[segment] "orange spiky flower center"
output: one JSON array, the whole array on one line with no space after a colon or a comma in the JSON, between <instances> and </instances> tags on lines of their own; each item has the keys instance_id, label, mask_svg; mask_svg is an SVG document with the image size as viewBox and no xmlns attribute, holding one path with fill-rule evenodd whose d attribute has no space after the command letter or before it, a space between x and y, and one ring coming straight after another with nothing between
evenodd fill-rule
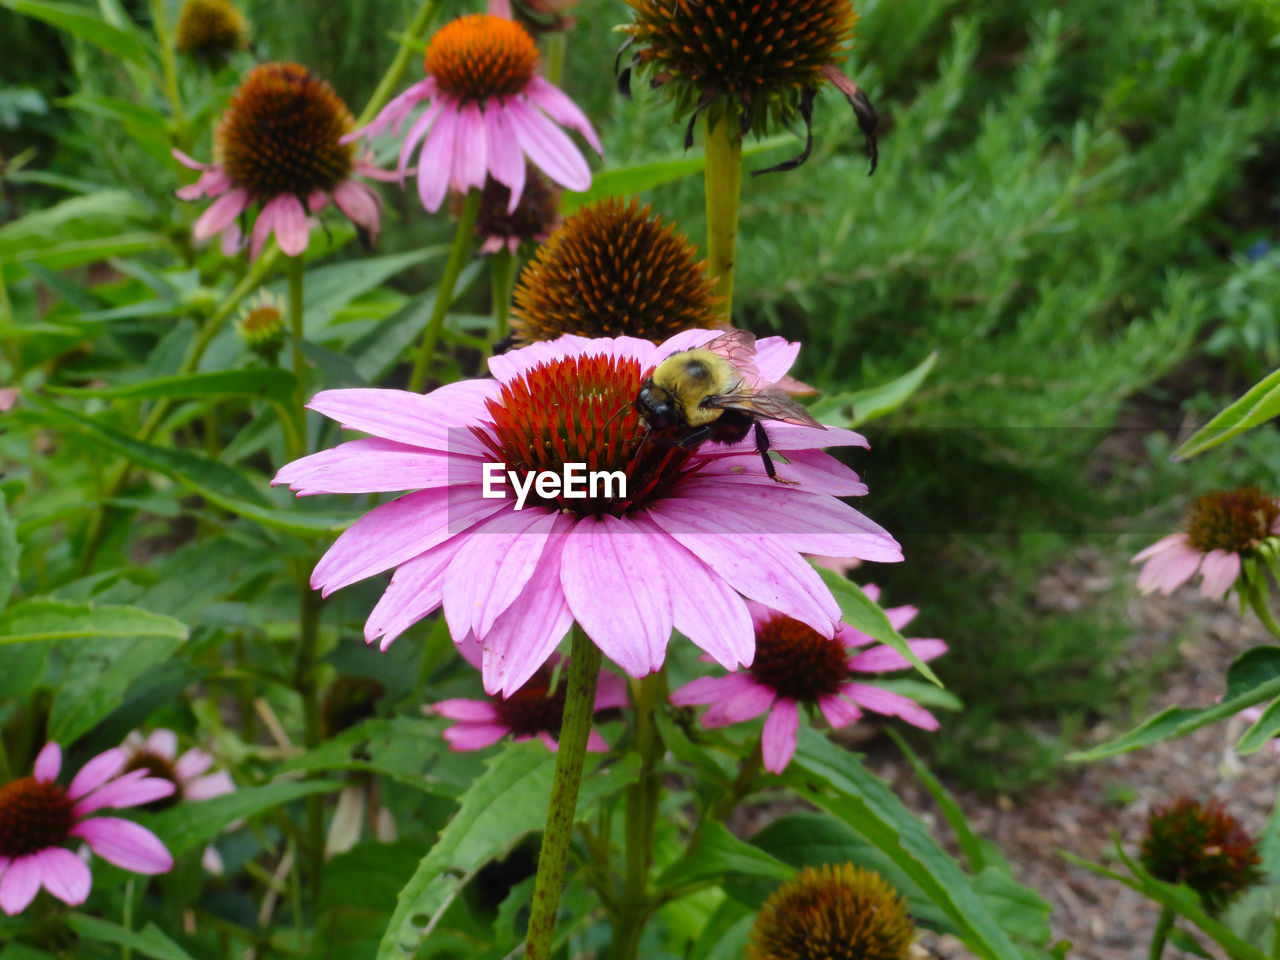
<instances>
[{"instance_id":1,"label":"orange spiky flower center","mask_svg":"<svg viewBox=\"0 0 1280 960\"><path fill-rule=\"evenodd\" d=\"M179 778L173 761L162 755L147 749L141 749L134 752L127 761L121 773L127 773L138 770L147 770L147 777L166 780L173 785L173 793L141 805L141 809L153 811L166 809L177 804L183 797L183 785Z\"/></svg>"},{"instance_id":2,"label":"orange spiky flower center","mask_svg":"<svg viewBox=\"0 0 1280 960\"><path fill-rule=\"evenodd\" d=\"M0 857L13 858L29 855L43 849L65 843L75 822L73 803L62 786L55 783L43 783L32 776L12 781L0 787Z\"/></svg>"},{"instance_id":3,"label":"orange spiky flower center","mask_svg":"<svg viewBox=\"0 0 1280 960\"><path fill-rule=\"evenodd\" d=\"M1171 883L1185 883L1198 893L1211 913L1217 913L1242 890L1262 881L1261 861L1256 842L1217 800L1203 805L1188 797L1182 797L1172 804L1152 810L1141 846L1141 860L1145 869L1156 878Z\"/></svg>"},{"instance_id":4,"label":"orange spiky flower center","mask_svg":"<svg viewBox=\"0 0 1280 960\"><path fill-rule=\"evenodd\" d=\"M540 364L503 387L498 398L486 401L494 436L478 428L471 429L508 471L515 471L523 483L530 472L564 474L565 464L585 464L585 471L611 477L598 476L594 491L588 486L586 497L544 496L533 486L527 502L570 511L583 517L608 513L618 517L652 499L663 496L677 479L692 451L650 439L632 405L646 372L635 359L577 355Z\"/></svg>"},{"instance_id":5,"label":"orange spiky flower center","mask_svg":"<svg viewBox=\"0 0 1280 960\"><path fill-rule=\"evenodd\" d=\"M305 201L314 191L329 193L353 173L355 144L341 144L340 139L354 128L354 117L330 85L296 63L267 63L252 70L232 98L215 134L215 149L231 182L263 200L290 193Z\"/></svg>"},{"instance_id":6,"label":"orange spiky flower center","mask_svg":"<svg viewBox=\"0 0 1280 960\"><path fill-rule=\"evenodd\" d=\"M457 18L444 26L434 35L426 51L424 65L427 74L435 78L441 92L460 101L482 103L493 97L513 96L523 91L534 77L539 61L538 48L529 32L515 21L486 14L474 14Z\"/></svg>"},{"instance_id":7,"label":"orange spiky flower center","mask_svg":"<svg viewBox=\"0 0 1280 960\"><path fill-rule=\"evenodd\" d=\"M791 881L783 885L768 898L757 916L746 951L747 960L905 960L910 952L915 932L904 901L878 873L848 863L804 869Z\"/></svg>"},{"instance_id":8,"label":"orange spiky flower center","mask_svg":"<svg viewBox=\"0 0 1280 960\"><path fill-rule=\"evenodd\" d=\"M659 342L685 329L721 327L725 320L715 309L721 301L707 275L705 261L696 260L696 248L670 224L651 214L651 207L612 198L587 205L565 220L524 268L514 294L513 328L518 338L526 342L554 339L566 333L595 337L631 336Z\"/></svg>"},{"instance_id":9,"label":"orange spiky flower center","mask_svg":"<svg viewBox=\"0 0 1280 960\"><path fill-rule=\"evenodd\" d=\"M1187 522L1187 536L1191 545L1202 552L1218 549L1238 553L1249 549L1270 535L1272 526L1280 515L1280 507L1275 498L1263 493L1257 486L1210 493L1196 498L1189 510Z\"/></svg>"},{"instance_id":10,"label":"orange spiky flower center","mask_svg":"<svg viewBox=\"0 0 1280 960\"><path fill-rule=\"evenodd\" d=\"M554 675L550 667L544 664L523 686L508 698L494 697L492 701L502 724L509 727L514 736L535 736L540 733L547 732L557 739L562 723L566 697L566 686L562 678L553 691L551 685Z\"/></svg>"},{"instance_id":11,"label":"orange spiky flower center","mask_svg":"<svg viewBox=\"0 0 1280 960\"><path fill-rule=\"evenodd\" d=\"M767 620L756 630L756 654L749 671L757 681L773 690L781 697L801 702L816 702L820 696L835 695L848 676L848 654L841 641L824 637L808 625L788 617L776 615Z\"/></svg>"}]
</instances>

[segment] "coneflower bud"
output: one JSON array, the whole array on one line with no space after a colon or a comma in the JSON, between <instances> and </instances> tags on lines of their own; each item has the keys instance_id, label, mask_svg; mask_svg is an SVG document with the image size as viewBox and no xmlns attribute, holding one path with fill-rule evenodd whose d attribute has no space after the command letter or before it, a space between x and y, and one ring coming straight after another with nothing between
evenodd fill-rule
<instances>
[{"instance_id":1,"label":"coneflower bud","mask_svg":"<svg viewBox=\"0 0 1280 960\"><path fill-rule=\"evenodd\" d=\"M274 361L287 339L282 306L277 299L264 291L244 309L235 324L235 328L248 348L270 362Z\"/></svg>"},{"instance_id":2,"label":"coneflower bud","mask_svg":"<svg viewBox=\"0 0 1280 960\"><path fill-rule=\"evenodd\" d=\"M1167 806L1156 808L1151 814L1141 846L1141 863L1150 875L1167 882L1186 884L1198 893L1210 914L1216 914L1240 892L1262 880L1261 863L1256 842L1224 808L1220 802L1212 801L1204 805L1188 797L1184 797Z\"/></svg>"},{"instance_id":3,"label":"coneflower bud","mask_svg":"<svg viewBox=\"0 0 1280 960\"><path fill-rule=\"evenodd\" d=\"M223 60L235 51L248 47L248 24L239 10L226 0L187 0L181 11L175 34L175 48L180 52L211 61Z\"/></svg>"},{"instance_id":4,"label":"coneflower bud","mask_svg":"<svg viewBox=\"0 0 1280 960\"><path fill-rule=\"evenodd\" d=\"M796 878L780 887L766 901L757 916L746 952L747 960L906 960L914 938L914 927L908 915L905 902L876 872L846 864L803 869Z\"/></svg>"},{"instance_id":5,"label":"coneflower bud","mask_svg":"<svg viewBox=\"0 0 1280 960\"><path fill-rule=\"evenodd\" d=\"M652 215L650 206L640 207L637 200L606 199L587 205L570 216L524 268L514 294L513 329L517 339L527 342L555 339L566 333L594 337L632 336L658 342L686 329L724 326L724 319L715 309L720 300L714 293L703 262L695 260L696 250L672 225Z\"/></svg>"}]
</instances>

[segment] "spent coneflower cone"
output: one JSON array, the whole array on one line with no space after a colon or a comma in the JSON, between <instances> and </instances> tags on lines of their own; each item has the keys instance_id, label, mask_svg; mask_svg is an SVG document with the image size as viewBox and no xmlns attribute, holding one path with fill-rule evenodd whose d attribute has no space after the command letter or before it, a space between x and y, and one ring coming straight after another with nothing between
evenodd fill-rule
<instances>
[{"instance_id":1,"label":"spent coneflower cone","mask_svg":"<svg viewBox=\"0 0 1280 960\"><path fill-rule=\"evenodd\" d=\"M686 0L626 0L633 11L633 22L622 29L630 36L625 49L634 48L630 66L618 76L621 88L628 93L631 68L669 95L680 117L688 116L686 147L691 144L695 119L706 111L714 118L727 113L740 118L740 132L763 136L798 118L805 123L807 142L801 156L769 170L789 169L803 163L810 153L812 108L816 94L829 82L846 97L866 138L866 148L873 172L877 161L876 138L877 115L863 91L840 71L859 17L848 0L720 0L714 3L691 3Z\"/></svg>"},{"instance_id":2,"label":"spent coneflower cone","mask_svg":"<svg viewBox=\"0 0 1280 960\"><path fill-rule=\"evenodd\" d=\"M175 50L209 61L223 60L236 51L247 48L249 33L248 23L238 8L225 0L187 0L182 8L174 35Z\"/></svg>"},{"instance_id":3,"label":"spent coneflower cone","mask_svg":"<svg viewBox=\"0 0 1280 960\"><path fill-rule=\"evenodd\" d=\"M1148 873L1160 880L1189 886L1199 894L1209 914L1217 914L1243 890L1262 881L1261 860L1257 843L1217 800L1203 805L1194 799L1183 797L1173 803L1152 810L1141 846L1141 863Z\"/></svg>"},{"instance_id":4,"label":"spent coneflower cone","mask_svg":"<svg viewBox=\"0 0 1280 960\"><path fill-rule=\"evenodd\" d=\"M562 191L551 183L538 169L531 165L527 167L524 189L513 210L510 203L511 189L490 177L486 179L475 221L475 233L481 242L480 254L491 254L505 251L515 254L522 245L544 243L560 223L559 204ZM454 194L453 213L460 216L465 198L462 194Z\"/></svg>"},{"instance_id":5,"label":"spent coneflower cone","mask_svg":"<svg viewBox=\"0 0 1280 960\"><path fill-rule=\"evenodd\" d=\"M914 938L914 928L904 900L878 873L846 863L805 869L771 895L759 911L751 931L746 953L747 960L907 960Z\"/></svg>"},{"instance_id":6,"label":"spent coneflower cone","mask_svg":"<svg viewBox=\"0 0 1280 960\"><path fill-rule=\"evenodd\" d=\"M611 198L586 205L565 220L524 269L514 293L513 330L519 342L549 341L565 334L593 337L629 336L659 342L685 330L716 328L726 323L717 308L721 302L706 271L705 261L696 260L696 249L675 227L638 202Z\"/></svg>"}]
</instances>

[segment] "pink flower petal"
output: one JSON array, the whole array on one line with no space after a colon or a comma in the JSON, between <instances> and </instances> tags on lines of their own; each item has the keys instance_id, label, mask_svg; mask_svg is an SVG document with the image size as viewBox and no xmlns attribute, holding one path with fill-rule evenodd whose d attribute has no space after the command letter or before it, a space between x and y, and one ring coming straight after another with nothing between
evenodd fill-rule
<instances>
[{"instance_id":1,"label":"pink flower petal","mask_svg":"<svg viewBox=\"0 0 1280 960\"><path fill-rule=\"evenodd\" d=\"M277 208L270 203L259 212L254 224L250 241L250 259L255 261L261 253L272 233L276 224Z\"/></svg>"},{"instance_id":2,"label":"pink flower petal","mask_svg":"<svg viewBox=\"0 0 1280 960\"><path fill-rule=\"evenodd\" d=\"M861 711L853 704L838 696L828 694L818 697L818 705L827 721L833 729L838 729L856 721L861 717Z\"/></svg>"},{"instance_id":3,"label":"pink flower petal","mask_svg":"<svg viewBox=\"0 0 1280 960\"><path fill-rule=\"evenodd\" d=\"M794 754L799 720L798 709L795 701L783 699L777 702L772 711L766 719L762 736L762 748L763 762L765 769L772 773L779 774L783 772Z\"/></svg>"},{"instance_id":4,"label":"pink flower petal","mask_svg":"<svg viewBox=\"0 0 1280 960\"><path fill-rule=\"evenodd\" d=\"M628 696L626 684L620 677L603 669L600 673L594 707L597 712L610 709L619 709L625 707L628 702Z\"/></svg>"},{"instance_id":5,"label":"pink flower petal","mask_svg":"<svg viewBox=\"0 0 1280 960\"><path fill-rule=\"evenodd\" d=\"M194 223L192 229L192 238L195 243L202 243L230 226L246 208L250 201L248 191L243 188L235 188L219 196Z\"/></svg>"},{"instance_id":6,"label":"pink flower petal","mask_svg":"<svg viewBox=\"0 0 1280 960\"><path fill-rule=\"evenodd\" d=\"M442 735L454 751L468 751L482 749L497 742L510 733L509 727L499 724L481 724L459 723L445 729Z\"/></svg>"},{"instance_id":7,"label":"pink flower petal","mask_svg":"<svg viewBox=\"0 0 1280 960\"><path fill-rule=\"evenodd\" d=\"M377 243L380 227L381 200L377 192L365 184L352 180L346 180L335 189L333 197L336 204L351 221L365 230L368 235L370 243Z\"/></svg>"},{"instance_id":8,"label":"pink flower petal","mask_svg":"<svg viewBox=\"0 0 1280 960\"><path fill-rule=\"evenodd\" d=\"M455 149L454 144L458 117L456 104L448 104L440 113L426 137L419 159L418 180L419 197L425 210L432 212L438 210L453 178L452 163Z\"/></svg>"},{"instance_id":9,"label":"pink flower petal","mask_svg":"<svg viewBox=\"0 0 1280 960\"><path fill-rule=\"evenodd\" d=\"M1232 551L1216 549L1206 554L1200 568L1203 578L1201 586L1202 595L1209 598L1220 599L1229 591L1241 572L1241 560L1239 554Z\"/></svg>"},{"instance_id":10,"label":"pink flower petal","mask_svg":"<svg viewBox=\"0 0 1280 960\"><path fill-rule=\"evenodd\" d=\"M174 771L178 780L184 784L198 777L211 767L213 763L213 757L208 752L198 748L192 748L187 751L176 761Z\"/></svg>"},{"instance_id":11,"label":"pink flower petal","mask_svg":"<svg viewBox=\"0 0 1280 960\"><path fill-rule=\"evenodd\" d=\"M206 171L212 169L211 164L206 164L196 160L184 152L175 148L170 151L172 156L180 162L184 166L190 169L201 171Z\"/></svg>"},{"instance_id":12,"label":"pink flower petal","mask_svg":"<svg viewBox=\"0 0 1280 960\"><path fill-rule=\"evenodd\" d=\"M54 896L71 906L78 906L86 900L91 887L91 876L88 866L71 851L60 848L47 848L33 855L39 862L44 887Z\"/></svg>"},{"instance_id":13,"label":"pink flower petal","mask_svg":"<svg viewBox=\"0 0 1280 960\"><path fill-rule=\"evenodd\" d=\"M73 779L68 789L68 797L73 800L78 800L118 774L125 764L127 759L125 752L117 747L99 754L86 763Z\"/></svg>"},{"instance_id":14,"label":"pink flower petal","mask_svg":"<svg viewBox=\"0 0 1280 960\"><path fill-rule=\"evenodd\" d=\"M489 15L509 20L512 19L512 13L510 0L489 0L487 7L487 11Z\"/></svg>"},{"instance_id":15,"label":"pink flower petal","mask_svg":"<svg viewBox=\"0 0 1280 960\"><path fill-rule=\"evenodd\" d=\"M891 608L886 608L884 611L891 624L895 629L900 631L918 615L918 608L910 604Z\"/></svg>"},{"instance_id":16,"label":"pink flower petal","mask_svg":"<svg viewBox=\"0 0 1280 960\"><path fill-rule=\"evenodd\" d=\"M510 194L508 212L513 212L518 204L524 188L526 173L525 159L516 134L505 115L505 99L492 97L486 104L483 115L486 138L486 152L489 174L497 181L508 187Z\"/></svg>"},{"instance_id":17,"label":"pink flower petal","mask_svg":"<svg viewBox=\"0 0 1280 960\"><path fill-rule=\"evenodd\" d=\"M430 129L432 125L445 107L444 103L438 101L431 104L427 109L414 123L402 144L398 158L397 169L398 178L402 184L408 172L411 158L415 149Z\"/></svg>"},{"instance_id":18,"label":"pink flower petal","mask_svg":"<svg viewBox=\"0 0 1280 960\"><path fill-rule=\"evenodd\" d=\"M97 817L83 821L72 828L71 834L86 840L94 853L111 863L126 870L147 875L166 872L173 867L172 857L158 838L150 831L130 821L112 817Z\"/></svg>"},{"instance_id":19,"label":"pink flower petal","mask_svg":"<svg viewBox=\"0 0 1280 960\"><path fill-rule=\"evenodd\" d=\"M767 711L777 703L786 702L784 698L779 697L776 692L753 679L750 683L744 684L730 696L713 704L714 713L720 721L727 724L740 723L758 716Z\"/></svg>"},{"instance_id":20,"label":"pink flower petal","mask_svg":"<svg viewBox=\"0 0 1280 960\"><path fill-rule=\"evenodd\" d=\"M141 805L173 795L175 791L174 784L167 779L145 776L134 778L127 775L104 785L88 796L75 803L72 813L77 817L82 817L97 810L107 808L121 808ZM133 771L145 774L145 770Z\"/></svg>"},{"instance_id":21,"label":"pink flower petal","mask_svg":"<svg viewBox=\"0 0 1280 960\"><path fill-rule=\"evenodd\" d=\"M0 908L8 915L12 916L22 912L33 900L41 885L43 874L43 863L33 854L14 859L0 879Z\"/></svg>"},{"instance_id":22,"label":"pink flower petal","mask_svg":"<svg viewBox=\"0 0 1280 960\"><path fill-rule=\"evenodd\" d=\"M856 683L843 685L840 692L854 702L869 710L886 715L896 716L913 725L930 731L939 729L939 723L929 712L905 696L878 687Z\"/></svg>"},{"instance_id":23,"label":"pink flower petal","mask_svg":"<svg viewBox=\"0 0 1280 960\"><path fill-rule=\"evenodd\" d=\"M911 664L904 656L888 646L881 645L858 654L849 661L849 669L856 672L875 673L906 669L910 668ZM928 661L946 652L947 646L942 640L932 639L909 640L908 645L923 661Z\"/></svg>"},{"instance_id":24,"label":"pink flower petal","mask_svg":"<svg viewBox=\"0 0 1280 960\"><path fill-rule=\"evenodd\" d=\"M487 151L484 119L476 103L467 103L459 110L454 137L454 153L451 164L451 186L463 193L470 189L483 189L487 168Z\"/></svg>"},{"instance_id":25,"label":"pink flower petal","mask_svg":"<svg viewBox=\"0 0 1280 960\"><path fill-rule=\"evenodd\" d=\"M414 84L391 100L368 125L342 137L340 142L346 144L362 138L373 139L379 136L392 125L398 133L407 118L413 111L418 103L435 95L437 91L437 85L434 77L427 77Z\"/></svg>"},{"instance_id":26,"label":"pink flower petal","mask_svg":"<svg viewBox=\"0 0 1280 960\"><path fill-rule=\"evenodd\" d=\"M580 108L564 93L544 78L535 76L526 87L526 94L530 102L541 108L557 123L581 134L598 154L602 154L602 147L595 131L589 120Z\"/></svg>"},{"instance_id":27,"label":"pink flower petal","mask_svg":"<svg viewBox=\"0 0 1280 960\"><path fill-rule=\"evenodd\" d=\"M389 492L447 486L456 476L456 465L446 454L379 438L370 438L351 441L296 460L282 467L272 481L273 485L287 483L300 497L320 494Z\"/></svg>"},{"instance_id":28,"label":"pink flower petal","mask_svg":"<svg viewBox=\"0 0 1280 960\"><path fill-rule=\"evenodd\" d=\"M329 204L330 198L322 191L316 190L311 192L307 199L306 208L310 213L317 213L323 210Z\"/></svg>"},{"instance_id":29,"label":"pink flower petal","mask_svg":"<svg viewBox=\"0 0 1280 960\"><path fill-rule=\"evenodd\" d=\"M328 390L316 394L308 404L309 408L339 422L346 428L372 434L380 438L456 455L461 454L486 459L489 451L475 439L468 428L484 414L484 400L496 397L502 386L492 381L460 381L426 395L391 389L359 388Z\"/></svg>"},{"instance_id":30,"label":"pink flower petal","mask_svg":"<svg viewBox=\"0 0 1280 960\"><path fill-rule=\"evenodd\" d=\"M775 460L775 468L780 478L799 485L799 489L810 493L841 497L867 495L868 489L855 472L830 455L818 450L798 450L787 453L788 464ZM711 478L718 484L730 483L777 487L777 482L768 476L760 456L756 451L717 456L713 449L710 456L697 467L697 476ZM861 562L861 558L841 557L847 561ZM847 565L838 572L847 572Z\"/></svg>"},{"instance_id":31,"label":"pink flower petal","mask_svg":"<svg viewBox=\"0 0 1280 960\"><path fill-rule=\"evenodd\" d=\"M187 784L184 789L184 799L193 802L205 800L235 792L236 786L230 775L227 771L218 771L197 779Z\"/></svg>"},{"instance_id":32,"label":"pink flower petal","mask_svg":"<svg viewBox=\"0 0 1280 960\"><path fill-rule=\"evenodd\" d=\"M411 626L436 609L441 604L443 579L449 563L466 542L464 537L454 537L443 544L399 566L386 589L367 619L364 632L366 642L371 643L382 637L380 647L384 652L396 638Z\"/></svg>"},{"instance_id":33,"label":"pink flower petal","mask_svg":"<svg viewBox=\"0 0 1280 960\"><path fill-rule=\"evenodd\" d=\"M497 721L499 714L497 708L489 701L455 698L440 701L430 706L435 713L450 719L476 723L491 723Z\"/></svg>"},{"instance_id":34,"label":"pink flower petal","mask_svg":"<svg viewBox=\"0 0 1280 960\"><path fill-rule=\"evenodd\" d=\"M309 231L306 211L298 198L290 194L283 194L269 202L262 213L266 214L268 208L275 207L275 219L274 230L276 238L282 252L291 257L300 256L308 247Z\"/></svg>"},{"instance_id":35,"label":"pink flower petal","mask_svg":"<svg viewBox=\"0 0 1280 960\"><path fill-rule=\"evenodd\" d=\"M1202 560L1202 554L1187 544L1175 546L1151 558L1140 572L1137 583L1138 589L1143 593L1149 593L1157 590L1164 595L1168 595L1194 575Z\"/></svg>"},{"instance_id":36,"label":"pink flower petal","mask_svg":"<svg viewBox=\"0 0 1280 960\"><path fill-rule=\"evenodd\" d=\"M758 371L765 380L772 383L780 382L794 364L799 354L800 342L788 341L785 337L773 336L756 339L757 354L755 362Z\"/></svg>"},{"instance_id":37,"label":"pink flower petal","mask_svg":"<svg viewBox=\"0 0 1280 960\"><path fill-rule=\"evenodd\" d=\"M567 539L561 571L561 581L567 603L575 618L603 653L634 677L641 677L661 668L672 627L671 589L645 534L627 519L607 515L579 520Z\"/></svg>"},{"instance_id":38,"label":"pink flower petal","mask_svg":"<svg viewBox=\"0 0 1280 960\"><path fill-rule=\"evenodd\" d=\"M161 728L153 731L146 739L146 749L159 756L172 761L177 755L178 738L175 732Z\"/></svg>"},{"instance_id":39,"label":"pink flower petal","mask_svg":"<svg viewBox=\"0 0 1280 960\"><path fill-rule=\"evenodd\" d=\"M552 179L568 189L580 192L588 189L591 183L591 173L585 159L572 142L554 123L534 108L515 97L507 102L506 115L525 154Z\"/></svg>"},{"instance_id":40,"label":"pink flower petal","mask_svg":"<svg viewBox=\"0 0 1280 960\"><path fill-rule=\"evenodd\" d=\"M57 779L61 768L62 754L60 745L53 741L48 741L40 751L35 761L33 773L36 780L42 783L50 783Z\"/></svg>"},{"instance_id":41,"label":"pink flower petal","mask_svg":"<svg viewBox=\"0 0 1280 960\"><path fill-rule=\"evenodd\" d=\"M588 736L587 749L589 752L602 753L608 752L610 748L608 743L596 729L590 729Z\"/></svg>"},{"instance_id":42,"label":"pink flower petal","mask_svg":"<svg viewBox=\"0 0 1280 960\"><path fill-rule=\"evenodd\" d=\"M758 686L748 673L735 673L724 676L713 676L696 678L670 694L669 701L676 706L691 706L729 700L749 687Z\"/></svg>"},{"instance_id":43,"label":"pink flower petal","mask_svg":"<svg viewBox=\"0 0 1280 960\"><path fill-rule=\"evenodd\" d=\"M1181 547L1187 545L1187 534L1179 532L1164 537L1141 551L1131 559L1130 563L1137 563L1176 547Z\"/></svg>"},{"instance_id":44,"label":"pink flower petal","mask_svg":"<svg viewBox=\"0 0 1280 960\"><path fill-rule=\"evenodd\" d=\"M244 244L242 231L237 223L232 223L222 231L220 243L220 252L227 257L232 257L238 254L243 248Z\"/></svg>"}]
</instances>

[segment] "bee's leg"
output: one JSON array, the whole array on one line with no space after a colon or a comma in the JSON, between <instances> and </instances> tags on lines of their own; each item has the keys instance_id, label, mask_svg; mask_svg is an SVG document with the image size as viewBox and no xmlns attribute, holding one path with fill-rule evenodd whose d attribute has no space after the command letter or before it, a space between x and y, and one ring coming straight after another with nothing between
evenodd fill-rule
<instances>
[{"instance_id":1,"label":"bee's leg","mask_svg":"<svg viewBox=\"0 0 1280 960\"><path fill-rule=\"evenodd\" d=\"M768 476L777 483L786 484L794 484L798 482L777 477L776 470L773 459L769 454L770 445L768 436L760 420L755 420L754 425L754 432L757 450L760 454Z\"/></svg>"},{"instance_id":2,"label":"bee's leg","mask_svg":"<svg viewBox=\"0 0 1280 960\"><path fill-rule=\"evenodd\" d=\"M712 429L708 426L698 428L681 437L653 437L651 441L654 445L670 447L679 447L685 449L693 449L699 446L711 436Z\"/></svg>"}]
</instances>

